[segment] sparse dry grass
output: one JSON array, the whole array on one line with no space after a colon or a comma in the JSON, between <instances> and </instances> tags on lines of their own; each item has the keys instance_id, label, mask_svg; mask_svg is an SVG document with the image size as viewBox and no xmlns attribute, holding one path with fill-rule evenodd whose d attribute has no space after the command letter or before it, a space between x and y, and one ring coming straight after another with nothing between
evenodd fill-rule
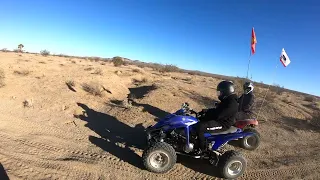
<instances>
[{"instance_id":1,"label":"sparse dry grass","mask_svg":"<svg viewBox=\"0 0 320 180\"><path fill-rule=\"evenodd\" d=\"M30 74L32 72L28 70L15 70L14 73L15 74L23 76L26 76Z\"/></svg>"},{"instance_id":2,"label":"sparse dry grass","mask_svg":"<svg viewBox=\"0 0 320 180\"><path fill-rule=\"evenodd\" d=\"M133 83L147 83L149 81L148 78L144 77L141 79L135 79L137 78L132 79Z\"/></svg>"},{"instance_id":3,"label":"sparse dry grass","mask_svg":"<svg viewBox=\"0 0 320 180\"><path fill-rule=\"evenodd\" d=\"M173 65L165 65L161 67L160 66L159 72L179 72L179 68L177 66Z\"/></svg>"},{"instance_id":4,"label":"sparse dry grass","mask_svg":"<svg viewBox=\"0 0 320 180\"><path fill-rule=\"evenodd\" d=\"M133 69L132 71L136 73L141 73L141 70L139 69Z\"/></svg>"},{"instance_id":5,"label":"sparse dry grass","mask_svg":"<svg viewBox=\"0 0 320 180\"><path fill-rule=\"evenodd\" d=\"M8 52L7 48L4 48L0 50L3 52Z\"/></svg>"},{"instance_id":6,"label":"sparse dry grass","mask_svg":"<svg viewBox=\"0 0 320 180\"><path fill-rule=\"evenodd\" d=\"M42 56L46 56L50 55L50 52L47 50L44 50L40 51L40 53Z\"/></svg>"},{"instance_id":7,"label":"sparse dry grass","mask_svg":"<svg viewBox=\"0 0 320 180\"><path fill-rule=\"evenodd\" d=\"M91 82L89 83L84 83L81 85L83 90L90 94L94 95L95 96L102 96L102 92L105 90L103 88L99 83L95 82Z\"/></svg>"},{"instance_id":8,"label":"sparse dry grass","mask_svg":"<svg viewBox=\"0 0 320 180\"><path fill-rule=\"evenodd\" d=\"M89 67L84 69L86 71L90 71L94 69L93 67Z\"/></svg>"},{"instance_id":9,"label":"sparse dry grass","mask_svg":"<svg viewBox=\"0 0 320 180\"><path fill-rule=\"evenodd\" d=\"M103 75L103 73L102 69L98 68L92 73L98 75Z\"/></svg>"},{"instance_id":10,"label":"sparse dry grass","mask_svg":"<svg viewBox=\"0 0 320 180\"><path fill-rule=\"evenodd\" d=\"M315 100L316 99L312 96L306 96L305 95L304 100L310 102L314 102Z\"/></svg>"},{"instance_id":11,"label":"sparse dry grass","mask_svg":"<svg viewBox=\"0 0 320 180\"><path fill-rule=\"evenodd\" d=\"M0 88L5 86L5 81L4 83L5 75L4 70L0 69Z\"/></svg>"}]
</instances>

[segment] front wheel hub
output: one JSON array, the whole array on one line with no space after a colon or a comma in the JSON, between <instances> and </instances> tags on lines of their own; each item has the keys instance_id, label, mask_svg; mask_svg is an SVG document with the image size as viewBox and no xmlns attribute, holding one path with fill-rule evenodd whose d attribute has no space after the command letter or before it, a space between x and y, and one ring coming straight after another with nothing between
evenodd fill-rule
<instances>
[{"instance_id":1,"label":"front wheel hub","mask_svg":"<svg viewBox=\"0 0 320 180\"><path fill-rule=\"evenodd\" d=\"M168 155L162 152L157 152L159 153L153 153L150 157L150 164L155 168L162 168L168 165L169 161L169 159Z\"/></svg>"}]
</instances>

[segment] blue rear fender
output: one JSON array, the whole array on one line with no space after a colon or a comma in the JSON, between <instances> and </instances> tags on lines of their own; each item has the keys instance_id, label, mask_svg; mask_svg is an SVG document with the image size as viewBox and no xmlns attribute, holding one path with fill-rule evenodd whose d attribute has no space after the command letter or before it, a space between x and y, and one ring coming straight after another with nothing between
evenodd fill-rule
<instances>
[{"instance_id":1,"label":"blue rear fender","mask_svg":"<svg viewBox=\"0 0 320 180\"><path fill-rule=\"evenodd\" d=\"M230 141L240 139L238 138L243 138L247 136L250 136L254 134L253 132L244 132L240 129L238 129L237 132L228 134L214 135L208 134L210 133L205 133L205 136L208 142L210 142L211 141L213 145L212 148L213 150L217 150L220 146Z\"/></svg>"}]
</instances>

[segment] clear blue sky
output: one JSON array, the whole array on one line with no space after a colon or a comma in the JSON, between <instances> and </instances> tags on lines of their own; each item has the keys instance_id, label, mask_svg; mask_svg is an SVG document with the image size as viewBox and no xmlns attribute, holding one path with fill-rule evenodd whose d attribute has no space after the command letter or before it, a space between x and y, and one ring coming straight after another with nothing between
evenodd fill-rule
<instances>
[{"instance_id":1,"label":"clear blue sky","mask_svg":"<svg viewBox=\"0 0 320 180\"><path fill-rule=\"evenodd\" d=\"M49 0L6 0L1 2L0 11L0 48L14 49L20 43L25 44L25 50L38 52L43 49L47 49L53 53L63 53L73 55L111 57L117 55L142 61L175 64L182 68L200 70L220 74L235 76L245 76L250 49L251 27L255 27L257 39L256 54L252 57L252 61L250 73L255 81L262 81L266 83L276 83L288 88L320 96L320 52L319 48L320 36L320 1L264 0L248 0L244 1L236 0L102 0L79 0L75 1ZM279 60L279 55L283 47L292 61L288 68L283 67ZM275 78L273 80L273 71L278 64Z\"/></svg>"}]
</instances>

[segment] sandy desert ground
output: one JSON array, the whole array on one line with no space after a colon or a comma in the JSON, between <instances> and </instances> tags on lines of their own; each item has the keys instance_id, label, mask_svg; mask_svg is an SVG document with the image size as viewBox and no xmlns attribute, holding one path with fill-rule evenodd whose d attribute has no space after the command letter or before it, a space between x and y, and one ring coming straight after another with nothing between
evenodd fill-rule
<instances>
[{"instance_id":1,"label":"sandy desert ground","mask_svg":"<svg viewBox=\"0 0 320 180\"><path fill-rule=\"evenodd\" d=\"M91 61L82 59L24 54L0 52L0 59L2 74L2 81L5 85L0 88L0 162L10 179L28 179L32 180L43 179L110 179L114 180L121 179L217 179L215 169L205 161L179 157L178 162L171 171L165 174L154 174L147 171L142 167L141 157L144 146L144 128L154 123L156 118L163 117L166 113L176 111L183 102L189 102L196 111L210 106L212 99L216 99L215 87L220 80L212 78L179 73L160 73L147 68L139 68L131 65L118 67L109 62ZM248 160L248 169L240 179L320 179L320 120L314 114L320 110L301 95L296 95L289 93L283 93L274 99L268 99L262 110L258 129L262 139L260 147L254 151L247 151L230 145L226 148L237 149L242 152ZM82 86L92 86L101 89L101 95L94 96L84 90ZM127 103L127 97L135 99L131 105ZM256 107L262 100L257 99Z\"/></svg>"}]
</instances>

